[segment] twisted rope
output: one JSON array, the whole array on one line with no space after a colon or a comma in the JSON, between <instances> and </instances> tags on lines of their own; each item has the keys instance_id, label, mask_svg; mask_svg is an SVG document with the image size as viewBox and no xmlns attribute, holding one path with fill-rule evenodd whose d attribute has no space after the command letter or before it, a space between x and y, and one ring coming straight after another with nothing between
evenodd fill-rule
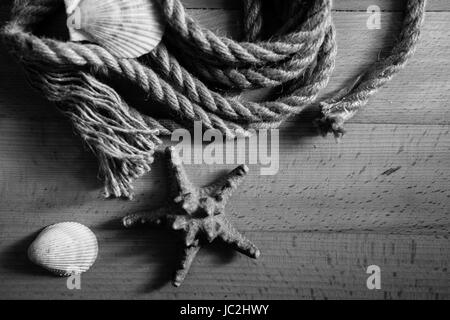
<instances>
[{"instance_id":1,"label":"twisted rope","mask_svg":"<svg viewBox=\"0 0 450 320\"><path fill-rule=\"evenodd\" d=\"M259 40L262 32L263 24L262 4L262 0L244 0L244 33L245 41L254 41Z\"/></svg>"},{"instance_id":2,"label":"twisted rope","mask_svg":"<svg viewBox=\"0 0 450 320\"><path fill-rule=\"evenodd\" d=\"M391 51L390 55L376 63L363 74L359 76L352 86L343 89L340 94L328 100L321 102L322 112L325 116L320 122L324 133L331 131L338 137L342 135L345 131L343 127L344 123L350 119L363 107L369 102L369 98L373 95L397 73L404 68L407 62L415 52L420 36L421 27L423 23L425 12L425 1L415 1L409 0L406 5L405 15L403 23L403 27L399 37L397 43Z\"/></svg>"},{"instance_id":3,"label":"twisted rope","mask_svg":"<svg viewBox=\"0 0 450 320\"><path fill-rule=\"evenodd\" d=\"M139 59L118 59L99 45L57 41L32 34L36 25L63 6L63 0L16 0L12 14L12 19L2 30L2 38L16 57L21 61L28 75L30 83L71 118L77 131L99 159L101 175L105 181L105 196L132 196L132 181L149 171L154 150L161 141L156 136L170 134L175 128L191 126L194 121L201 121L205 128L217 128L229 138L248 134L250 129L275 128L293 115L301 113L305 107L315 103L319 94L327 85L334 68L337 49L331 14L331 0L295 0L288 2L279 19L284 22L272 35L270 40L262 40L266 21L263 12L264 0L244 0L244 24L245 42L239 42L223 37L203 28L187 14L180 0L152 0L158 2L167 25L166 35L160 45L147 55ZM369 98L396 73L401 70L413 53L418 41L425 8L425 0L408 0L400 39L388 57L376 63L352 85L326 101L321 102L323 117L318 123L323 132L343 133L343 124L368 102ZM110 78L119 78L139 88L151 102L138 111L129 106L105 80ZM222 94L221 90L235 90L282 87L273 99L259 103ZM161 110L154 102L164 106L165 120L154 117ZM184 57L178 56L176 51L183 51Z\"/></svg>"}]
</instances>

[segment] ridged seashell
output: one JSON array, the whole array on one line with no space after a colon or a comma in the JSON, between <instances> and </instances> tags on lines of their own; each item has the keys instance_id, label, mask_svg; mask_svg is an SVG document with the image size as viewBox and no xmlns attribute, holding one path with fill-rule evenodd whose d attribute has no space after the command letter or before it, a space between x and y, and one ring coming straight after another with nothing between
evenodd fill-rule
<instances>
[{"instance_id":1,"label":"ridged seashell","mask_svg":"<svg viewBox=\"0 0 450 320\"><path fill-rule=\"evenodd\" d=\"M71 41L87 41L95 43L105 48L113 55L120 58L137 58L153 50L161 41L164 31L164 25L160 10L154 0L65 0L66 7L68 18L67 24L69 29Z\"/></svg>"},{"instance_id":2,"label":"ridged seashell","mask_svg":"<svg viewBox=\"0 0 450 320\"><path fill-rule=\"evenodd\" d=\"M28 250L28 256L31 261L60 276L67 276L73 274L79 274L88 270L94 263L97 257L98 251L98 244L97 239L93 232L87 227L81 224L73 222L65 222L52 225L45 228L37 237L30 246Z\"/></svg>"}]
</instances>

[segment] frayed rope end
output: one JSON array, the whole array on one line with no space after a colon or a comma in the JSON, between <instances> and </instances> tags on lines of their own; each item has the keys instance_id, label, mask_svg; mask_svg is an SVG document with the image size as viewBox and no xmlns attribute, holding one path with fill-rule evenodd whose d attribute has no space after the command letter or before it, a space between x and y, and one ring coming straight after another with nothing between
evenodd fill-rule
<instances>
[{"instance_id":1,"label":"frayed rope end","mask_svg":"<svg viewBox=\"0 0 450 320\"><path fill-rule=\"evenodd\" d=\"M323 115L323 117L315 120L314 123L320 134L324 137L325 137L330 133L332 133L337 140L339 142L346 132L346 131L343 126L344 122L342 118L333 116L325 115Z\"/></svg>"},{"instance_id":2,"label":"frayed rope end","mask_svg":"<svg viewBox=\"0 0 450 320\"><path fill-rule=\"evenodd\" d=\"M349 111L342 102L326 103L325 101L320 104L322 117L314 121L315 126L317 127L321 135L325 137L330 133L333 133L338 142L339 142L346 132L343 125L355 115L356 111L354 110Z\"/></svg>"},{"instance_id":3,"label":"frayed rope end","mask_svg":"<svg viewBox=\"0 0 450 320\"><path fill-rule=\"evenodd\" d=\"M107 159L104 156L99 158L99 162L100 176L104 183L103 197L107 199L110 198L121 198L131 200L134 198L133 187L134 181L151 171L151 166L154 161L154 156L153 158L154 151L151 151L146 159L136 160L128 160Z\"/></svg>"}]
</instances>

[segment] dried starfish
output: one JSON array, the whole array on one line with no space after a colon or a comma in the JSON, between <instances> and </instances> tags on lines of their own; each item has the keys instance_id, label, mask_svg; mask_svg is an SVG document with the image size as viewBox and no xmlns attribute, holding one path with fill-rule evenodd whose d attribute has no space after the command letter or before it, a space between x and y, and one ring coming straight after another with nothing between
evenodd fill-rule
<instances>
[{"instance_id":1,"label":"dried starfish","mask_svg":"<svg viewBox=\"0 0 450 320\"><path fill-rule=\"evenodd\" d=\"M172 147L166 150L171 177L170 196L166 205L153 211L133 214L126 216L123 220L124 226L129 227L139 224L147 224L160 225L165 223L174 230L182 230L184 240L184 252L182 262L175 275L173 283L177 287L181 285L186 276L197 253L205 243L209 243L218 238L231 245L237 250L248 256L256 259L260 256L260 252L256 246L234 228L225 216L225 206L227 201L243 179L249 170L247 166L243 165L233 170L229 174L210 185L198 189L192 185L187 176L177 151Z\"/></svg>"}]
</instances>

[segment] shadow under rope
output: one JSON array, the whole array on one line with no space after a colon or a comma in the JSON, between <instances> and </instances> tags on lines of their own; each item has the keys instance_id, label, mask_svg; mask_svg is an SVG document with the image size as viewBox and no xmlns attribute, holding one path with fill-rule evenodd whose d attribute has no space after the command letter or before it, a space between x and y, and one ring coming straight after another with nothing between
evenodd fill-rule
<instances>
[{"instance_id":1,"label":"shadow under rope","mask_svg":"<svg viewBox=\"0 0 450 320\"><path fill-rule=\"evenodd\" d=\"M19 123L23 125L20 136L14 138L19 141L9 149L22 160L29 160L34 165L27 167L27 173L36 176L36 181L42 181L43 175L58 174L67 171L67 165L75 170L71 178L81 182L87 190L92 190L100 187L101 183L97 178L98 169L95 157L82 143L74 131L73 127L66 117L61 114L51 103L45 100L32 90L20 75L21 69L11 74L0 73L0 83L15 82L24 82L22 87L0 88L1 94L0 104L5 105L9 104L8 108L4 109L0 106L0 124L10 120L11 123ZM0 53L0 61L4 61ZM16 103L22 110L15 107ZM22 99L26 95L26 102Z\"/></svg>"},{"instance_id":2,"label":"shadow under rope","mask_svg":"<svg viewBox=\"0 0 450 320\"><path fill-rule=\"evenodd\" d=\"M80 140L69 120L58 110L54 104L46 100L29 85L24 70L8 51L4 44L0 41L0 62L2 66L0 74L0 123L9 119L20 119L23 126L20 138L27 142L14 144L14 152L25 146L36 146L32 149L23 149L22 159L31 159L36 165L32 167L43 170L35 173L38 175L49 174L49 171L60 173L73 161L73 166L78 171L71 178L78 180L89 190L100 187L101 183L97 178L98 169L95 157ZM8 6L2 3L1 7L0 26L4 24L9 17L4 16ZM38 30L58 30L52 22L47 25ZM67 155L73 155L76 148L80 149L81 156L68 159ZM49 166L53 170L45 170L45 166ZM60 38L66 37L60 34ZM45 31L46 36L50 33Z\"/></svg>"}]
</instances>

